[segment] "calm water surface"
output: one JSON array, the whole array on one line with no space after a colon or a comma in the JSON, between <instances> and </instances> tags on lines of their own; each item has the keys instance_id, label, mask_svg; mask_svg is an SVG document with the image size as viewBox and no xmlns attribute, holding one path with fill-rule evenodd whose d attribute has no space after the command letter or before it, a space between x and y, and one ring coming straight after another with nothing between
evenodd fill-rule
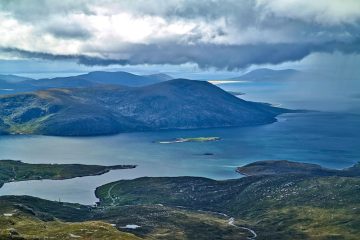
<instances>
[{"instance_id":1,"label":"calm water surface","mask_svg":"<svg viewBox=\"0 0 360 240\"><path fill-rule=\"evenodd\" d=\"M92 204L97 200L94 194L94 189L103 184L121 179L129 179L145 176L199 176L217 179L225 179L241 177L234 171L236 167L258 160L279 159L316 163L333 168L342 168L350 166L360 160L360 115L354 114L320 112L316 113L286 114L279 116L278 122L268 125L243 128L228 128L132 133L101 137L80 137L76 138L40 136L0 136L0 159L13 159L31 163L74 163L107 165L122 164L138 164L136 169L112 171L104 175L78 178L67 180L43 180L9 183L0 188L0 195L30 195L48 199ZM169 144L159 144L158 141L172 139L180 137L199 137L201 136L214 136L221 137L222 141L200 143L196 142ZM214 155L204 155L209 152Z\"/></svg>"}]
</instances>

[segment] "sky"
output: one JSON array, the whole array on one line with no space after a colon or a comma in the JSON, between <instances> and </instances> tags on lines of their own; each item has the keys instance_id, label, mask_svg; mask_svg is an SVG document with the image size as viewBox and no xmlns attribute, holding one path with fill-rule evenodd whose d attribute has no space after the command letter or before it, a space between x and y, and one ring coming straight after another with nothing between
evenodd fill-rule
<instances>
[{"instance_id":1,"label":"sky","mask_svg":"<svg viewBox=\"0 0 360 240\"><path fill-rule=\"evenodd\" d=\"M354 0L212 0L96 0L58 0L0 0L0 73L30 74L37 76L56 73L57 75L98 70L122 70L142 74L164 72L180 77L188 77L194 79L232 77L256 68L265 67L276 69L292 68L311 71L339 72L339 66L346 67L341 71L353 77L360 74L360 0Z\"/></svg>"}]
</instances>

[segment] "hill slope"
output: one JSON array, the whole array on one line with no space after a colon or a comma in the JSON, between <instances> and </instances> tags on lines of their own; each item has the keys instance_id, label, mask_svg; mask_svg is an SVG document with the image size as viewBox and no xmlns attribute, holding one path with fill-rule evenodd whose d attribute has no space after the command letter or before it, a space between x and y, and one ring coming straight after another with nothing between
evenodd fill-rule
<instances>
[{"instance_id":1,"label":"hill slope","mask_svg":"<svg viewBox=\"0 0 360 240\"><path fill-rule=\"evenodd\" d=\"M276 121L275 116L286 111L283 109L275 108L265 104L249 102L240 99L207 82L178 79L143 87L133 88L114 86L101 86L84 88L64 89L56 89L31 93L11 95L0 97L0 103L3 107L0 110L0 132L24 134L69 135L77 136L111 134L129 131L169 129L183 129L256 125L270 123Z\"/></svg>"},{"instance_id":2,"label":"hill slope","mask_svg":"<svg viewBox=\"0 0 360 240\"><path fill-rule=\"evenodd\" d=\"M206 240L215 239L219 240L264 239L358 239L360 232L360 190L359 165L341 170L327 169L327 171L343 172L347 174L351 171L353 176L322 176L313 171L308 172L303 170L326 169L313 164L284 161L262 161L241 167L245 169L259 165L264 173L272 172L276 166L282 166L281 170L271 175L260 175L220 181L199 177L146 177L129 180L121 180L100 186L95 190L100 202L95 206L87 206L78 204L50 201L27 196L0 196L0 239L43 239L47 238L62 239L96 239L152 239L175 240L191 239Z\"/></svg>"},{"instance_id":3,"label":"hill slope","mask_svg":"<svg viewBox=\"0 0 360 240\"><path fill-rule=\"evenodd\" d=\"M256 232L257 236L249 239L358 239L360 228L359 206L360 198L360 173L358 164L350 168L341 170L327 169L329 171L333 170L336 174L332 176L324 176L317 171L306 172L305 169L319 169L320 166L312 164L278 161L265 162L254 162L252 166L261 166L264 173L272 172L275 166L291 166L291 173L285 168L273 175L252 176L236 179L218 181L210 179L198 177L146 177L130 180L122 180L106 184L96 189L96 194L100 201L99 206L104 207L111 205L113 210L118 206L160 205L170 207L179 207L192 210L226 214L228 218L232 217L236 226L244 225ZM207 239L218 239L213 236L210 232ZM341 172L347 177L337 176ZM239 239L230 237L225 239Z\"/></svg>"}]
</instances>

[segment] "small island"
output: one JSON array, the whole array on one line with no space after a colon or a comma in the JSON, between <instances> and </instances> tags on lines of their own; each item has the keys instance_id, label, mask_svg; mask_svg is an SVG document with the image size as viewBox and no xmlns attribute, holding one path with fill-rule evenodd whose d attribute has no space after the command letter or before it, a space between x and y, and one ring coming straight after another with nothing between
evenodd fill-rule
<instances>
[{"instance_id":1,"label":"small island","mask_svg":"<svg viewBox=\"0 0 360 240\"><path fill-rule=\"evenodd\" d=\"M25 163L20 161L12 160L0 160L0 188L4 183L17 181L38 180L45 179L60 180L86 176L100 175L108 172L111 170L124 169L128 169L135 168L137 165L118 165L108 166L94 165L72 164L33 164Z\"/></svg>"},{"instance_id":2,"label":"small island","mask_svg":"<svg viewBox=\"0 0 360 240\"><path fill-rule=\"evenodd\" d=\"M165 141L160 141L157 143L166 144L177 143L194 142L203 142L218 141L222 139L219 137L195 137L193 138L177 138L173 140Z\"/></svg>"}]
</instances>

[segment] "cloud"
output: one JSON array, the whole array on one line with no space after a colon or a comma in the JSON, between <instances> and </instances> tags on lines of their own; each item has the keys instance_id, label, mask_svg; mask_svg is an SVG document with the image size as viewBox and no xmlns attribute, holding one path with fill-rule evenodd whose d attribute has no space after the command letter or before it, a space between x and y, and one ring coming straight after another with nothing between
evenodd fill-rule
<instances>
[{"instance_id":1,"label":"cloud","mask_svg":"<svg viewBox=\"0 0 360 240\"><path fill-rule=\"evenodd\" d=\"M108 59L94 56L78 55L74 54L72 55L60 54L56 54L41 52L28 51L26 50L15 48L0 48L0 52L13 54L14 55L20 57L33 59L56 60L74 60L81 64L89 66L93 66L97 65L100 66L104 66L116 64L123 65L127 64L128 62L127 60L119 59Z\"/></svg>"},{"instance_id":2,"label":"cloud","mask_svg":"<svg viewBox=\"0 0 360 240\"><path fill-rule=\"evenodd\" d=\"M271 44L249 45L215 45L211 44L191 45L178 45L168 44L156 45L134 44L128 45L121 55L126 55L129 57L125 58L99 56L55 54L40 52L35 52L14 48L0 48L0 52L10 53L19 57L52 60L74 60L81 64L89 66L126 65L155 64L172 64L197 63L199 67L204 68L214 67L220 69L224 69L231 70L248 67L253 64L259 65L264 64L279 64L288 61L297 61L302 59L314 52L331 53L336 51L344 53L360 53L360 42L347 43L329 42L325 44Z\"/></svg>"},{"instance_id":3,"label":"cloud","mask_svg":"<svg viewBox=\"0 0 360 240\"><path fill-rule=\"evenodd\" d=\"M84 40L88 39L92 37L92 33L90 29L85 25L81 24L80 22L73 19L67 19L69 18L65 19L57 19L53 21L49 22L44 25L43 31L48 33L52 35L56 38L63 39L77 39Z\"/></svg>"},{"instance_id":4,"label":"cloud","mask_svg":"<svg viewBox=\"0 0 360 240\"><path fill-rule=\"evenodd\" d=\"M279 64L284 62L300 60L314 52L325 52L340 51L344 53L356 53L360 36L360 2L356 0L312 1L258 0L198 1L182 0L116 1L109 0L87 1L83 0L75 1L66 0L58 1L34 0L31 5L25 0L14 0L12 1L0 1L0 35L0 46L7 57L34 58L53 60L74 60L81 64L89 65L136 64L171 64L194 63L203 68L214 67L220 69L234 69L247 67L254 64Z\"/></svg>"},{"instance_id":5,"label":"cloud","mask_svg":"<svg viewBox=\"0 0 360 240\"><path fill-rule=\"evenodd\" d=\"M267 14L273 14L276 16L296 20L313 23L313 22L318 23L324 25L329 25L352 24L360 20L360 1L356 0L331 1L325 0L320 0L309 2L310 1L296 0L289 1L287 0L257 0L257 5L263 9Z\"/></svg>"}]
</instances>

